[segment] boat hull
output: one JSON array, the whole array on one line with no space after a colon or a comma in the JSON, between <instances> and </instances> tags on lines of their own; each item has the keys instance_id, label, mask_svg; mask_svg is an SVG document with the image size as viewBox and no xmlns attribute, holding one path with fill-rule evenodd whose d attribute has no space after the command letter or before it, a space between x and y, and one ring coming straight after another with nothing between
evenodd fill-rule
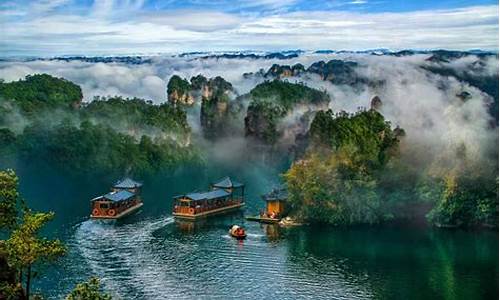
<instances>
[{"instance_id":1,"label":"boat hull","mask_svg":"<svg viewBox=\"0 0 500 300\"><path fill-rule=\"evenodd\" d=\"M237 210L243 207L244 207L245 203L240 203L238 204L237 204L208 211L196 214L173 213L173 216L180 219L193 220L204 218L215 215L229 212Z\"/></svg>"},{"instance_id":2,"label":"boat hull","mask_svg":"<svg viewBox=\"0 0 500 300\"><path fill-rule=\"evenodd\" d=\"M238 240L242 240L246 238L246 234L242 235L237 235L231 234L231 236Z\"/></svg>"},{"instance_id":3,"label":"boat hull","mask_svg":"<svg viewBox=\"0 0 500 300\"><path fill-rule=\"evenodd\" d=\"M269 218L265 218L257 216L253 217L254 216L245 217L247 218L245 219L249 221L254 221L262 223L268 223L270 224L279 223L281 219Z\"/></svg>"},{"instance_id":4,"label":"boat hull","mask_svg":"<svg viewBox=\"0 0 500 300\"><path fill-rule=\"evenodd\" d=\"M131 214L135 212L143 206L143 204L141 201L140 203L125 210L114 216L110 216L106 215L102 216L100 215L98 216L90 215L90 218L95 219L112 219L114 220L122 218Z\"/></svg>"}]
</instances>

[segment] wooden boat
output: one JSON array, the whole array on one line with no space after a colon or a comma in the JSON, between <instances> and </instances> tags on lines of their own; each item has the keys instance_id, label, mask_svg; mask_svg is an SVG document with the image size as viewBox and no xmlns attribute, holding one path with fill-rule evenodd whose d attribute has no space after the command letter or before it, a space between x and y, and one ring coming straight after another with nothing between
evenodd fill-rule
<instances>
[{"instance_id":1,"label":"wooden boat","mask_svg":"<svg viewBox=\"0 0 500 300\"><path fill-rule=\"evenodd\" d=\"M233 237L237 239L244 239L246 238L246 234L245 229L237 225L233 225L229 231L229 234Z\"/></svg>"},{"instance_id":2,"label":"wooden boat","mask_svg":"<svg viewBox=\"0 0 500 300\"><path fill-rule=\"evenodd\" d=\"M282 220L282 217L286 209L286 204L288 196L288 192L285 186L280 186L282 187L275 188L270 192L264 195L262 195L262 199L266 202L266 210L261 212L259 216L249 216L245 218L250 221L254 221L271 224L278 223Z\"/></svg>"},{"instance_id":3,"label":"wooden boat","mask_svg":"<svg viewBox=\"0 0 500 300\"><path fill-rule=\"evenodd\" d=\"M118 219L126 216L136 211L142 207L143 203L139 195L142 184L134 181L131 179L127 178L117 182L112 188L111 192L101 196L99 196L91 200L92 211L90 217L94 219Z\"/></svg>"},{"instance_id":4,"label":"wooden boat","mask_svg":"<svg viewBox=\"0 0 500 300\"><path fill-rule=\"evenodd\" d=\"M239 209L245 205L244 200L244 185L234 181L227 177L211 185L211 190L204 192L194 192L187 194L174 197L173 216L177 218L193 220L232 211Z\"/></svg>"}]
</instances>

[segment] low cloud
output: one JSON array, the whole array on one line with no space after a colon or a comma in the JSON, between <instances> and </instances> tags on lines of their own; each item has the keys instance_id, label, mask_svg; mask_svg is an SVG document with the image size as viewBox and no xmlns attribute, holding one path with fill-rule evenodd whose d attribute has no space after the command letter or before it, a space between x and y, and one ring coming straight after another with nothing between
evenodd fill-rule
<instances>
[{"instance_id":1,"label":"low cloud","mask_svg":"<svg viewBox=\"0 0 500 300\"><path fill-rule=\"evenodd\" d=\"M383 103L381 113L395 126L400 126L406 130L407 136L402 146L405 153L425 165L429 165L437 160L446 161L456 156L457 149L465 148L464 154L469 161L482 163L495 153L498 142L498 128L491 128L491 119L487 105L493 101L491 97L474 87L455 78L434 74L420 67L435 64L426 60L430 55L417 55L401 57L345 53L324 55L308 54L286 60L225 59L221 58L198 59L166 56L151 57L152 62L137 65L118 63L93 63L78 61L45 60L0 62L0 77L8 81L16 80L33 73L47 73L73 81L82 87L85 101L91 101L94 96L121 95L127 97L141 97L159 103L166 101L166 85L170 77L175 74L185 78L201 74L207 77L221 76L233 84L237 94L242 95L264 80L261 76L242 76L246 72L258 72L261 68L267 70L273 63L293 65L300 62L307 67L318 60L328 61L333 58L356 61L360 65L355 71L361 76L371 79L382 80L385 84L358 88L346 85L335 85L310 74L287 80L301 82L311 87L327 91L331 99L330 108L336 111L354 112L361 107L369 107L371 98L378 94ZM481 59L473 55L454 60L444 65L458 72L467 72L477 76L498 76L498 57L493 56ZM303 130L302 126L296 127L304 112L309 111L311 107L297 107L280 125L288 134L286 139L293 139L293 134ZM200 134L199 107L193 107L188 119L195 133ZM465 101L456 95L466 91L470 98Z\"/></svg>"}]
</instances>

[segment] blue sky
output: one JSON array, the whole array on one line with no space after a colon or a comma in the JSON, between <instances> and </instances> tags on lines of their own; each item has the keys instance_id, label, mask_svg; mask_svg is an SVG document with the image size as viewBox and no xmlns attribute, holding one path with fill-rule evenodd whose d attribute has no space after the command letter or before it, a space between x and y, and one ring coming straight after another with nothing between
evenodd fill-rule
<instances>
[{"instance_id":1,"label":"blue sky","mask_svg":"<svg viewBox=\"0 0 500 300\"><path fill-rule=\"evenodd\" d=\"M216 0L212 1L192 0L185 1L109 0L94 1L56 0L26 1L0 0L0 37L0 55L37 55L46 56L68 54L84 54L89 55L200 51L255 50L273 51L287 49L341 49L356 50L374 48L406 49L411 48L426 49L433 48L498 50L498 2L486 0L438 0L402 1L380 0L326 0L322 1L288 0Z\"/></svg>"}]
</instances>

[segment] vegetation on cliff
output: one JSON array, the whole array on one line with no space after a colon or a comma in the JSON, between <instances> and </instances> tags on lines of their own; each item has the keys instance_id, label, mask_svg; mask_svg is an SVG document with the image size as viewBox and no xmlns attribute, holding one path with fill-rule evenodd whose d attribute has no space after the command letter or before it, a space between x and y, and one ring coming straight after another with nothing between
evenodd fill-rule
<instances>
[{"instance_id":1,"label":"vegetation on cliff","mask_svg":"<svg viewBox=\"0 0 500 300\"><path fill-rule=\"evenodd\" d=\"M432 178L432 181L427 183L426 191L432 190L431 196L434 206L427 216L430 222L439 226L458 227L463 226L467 227L481 225L491 227L498 227L498 178L497 174L479 174L474 170L468 170L464 172L451 171L442 176Z\"/></svg>"},{"instance_id":2,"label":"vegetation on cliff","mask_svg":"<svg viewBox=\"0 0 500 300\"><path fill-rule=\"evenodd\" d=\"M18 96L13 92L1 95L0 109L2 113L0 119L0 152L6 157L17 159L26 164L46 164L66 172L71 175L86 175L121 176L125 173L144 175L175 167L179 164L199 161L198 151L190 144L190 130L185 111L170 104L155 105L151 102L140 99L125 99L120 97L102 98L97 97L90 103L76 107L69 105L69 100L58 104L53 104L52 110L42 110L46 105L44 99L20 97L25 93L21 91ZM56 82L55 86L66 84L72 88L73 84L61 79L53 78L49 82ZM11 90L11 85L16 86L20 82L2 83L5 90ZM38 111L37 114L26 113L23 107L29 102L30 111ZM50 95L58 93L52 91L50 86L45 86L45 93ZM20 80L29 89L30 80Z\"/></svg>"},{"instance_id":3,"label":"vegetation on cliff","mask_svg":"<svg viewBox=\"0 0 500 300\"><path fill-rule=\"evenodd\" d=\"M377 111L369 110L350 115L346 113L335 114L331 111L322 111L317 113L310 130L311 145L309 151L303 159L297 162L284 174L289 190L292 214L299 218L312 222L337 224L375 223L392 218L388 198L382 197L378 191L378 174L388 166L389 161L398 155L399 139L403 134L403 130L393 130L388 122Z\"/></svg>"},{"instance_id":4,"label":"vegetation on cliff","mask_svg":"<svg viewBox=\"0 0 500 300\"><path fill-rule=\"evenodd\" d=\"M327 105L330 99L326 92L317 90L300 84L277 80L267 81L258 85L250 91L249 96L251 100L247 110L247 114L245 118L245 131L247 136L252 136L265 143L272 144L276 142L280 135L277 128L279 122L299 104L319 107Z\"/></svg>"},{"instance_id":5,"label":"vegetation on cliff","mask_svg":"<svg viewBox=\"0 0 500 300\"><path fill-rule=\"evenodd\" d=\"M201 103L200 122L205 138L214 139L218 137L227 135L231 129L229 125L231 118L230 101L230 94L233 90L232 85L220 76L208 79L199 78L200 74L197 79L191 79L195 87L200 86L202 91L201 96Z\"/></svg>"},{"instance_id":6,"label":"vegetation on cliff","mask_svg":"<svg viewBox=\"0 0 500 300\"><path fill-rule=\"evenodd\" d=\"M294 163L283 176L289 187L291 213L297 217L311 222L328 223L338 225L365 223L375 223L396 218L407 218L413 216L407 212L424 214L431 223L441 226L474 226L479 225L498 226L498 176L492 172L481 171L463 160L461 168L455 168L436 174L427 169L418 170L409 163L401 160L399 153L400 139L405 136L404 130L398 127L393 129L380 113L372 109L360 111L354 114L340 113L334 114L330 111L317 113L309 131L307 152L302 159Z\"/></svg>"},{"instance_id":7,"label":"vegetation on cliff","mask_svg":"<svg viewBox=\"0 0 500 300\"><path fill-rule=\"evenodd\" d=\"M194 102L192 95L190 94L191 88L190 83L186 80L177 75L173 75L170 79L167 85L167 92L168 100L173 104L179 104L192 105Z\"/></svg>"},{"instance_id":8,"label":"vegetation on cliff","mask_svg":"<svg viewBox=\"0 0 500 300\"><path fill-rule=\"evenodd\" d=\"M65 108L73 108L79 106L83 98L81 88L77 85L71 82L61 78L56 78L46 74L27 75L26 78L18 81L8 83L0 82L0 101L10 100L14 100L23 113L32 114L46 109Z\"/></svg>"}]
</instances>

